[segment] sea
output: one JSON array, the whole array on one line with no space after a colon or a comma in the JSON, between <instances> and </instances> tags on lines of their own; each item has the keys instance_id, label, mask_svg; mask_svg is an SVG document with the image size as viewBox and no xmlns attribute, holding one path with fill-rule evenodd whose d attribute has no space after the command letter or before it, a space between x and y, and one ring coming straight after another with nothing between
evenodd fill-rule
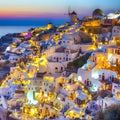
<instances>
[{"instance_id":1,"label":"sea","mask_svg":"<svg viewBox=\"0 0 120 120\"><path fill-rule=\"evenodd\" d=\"M5 35L9 33L19 33L27 31L31 28L36 28L40 26L0 26L0 38Z\"/></svg>"}]
</instances>

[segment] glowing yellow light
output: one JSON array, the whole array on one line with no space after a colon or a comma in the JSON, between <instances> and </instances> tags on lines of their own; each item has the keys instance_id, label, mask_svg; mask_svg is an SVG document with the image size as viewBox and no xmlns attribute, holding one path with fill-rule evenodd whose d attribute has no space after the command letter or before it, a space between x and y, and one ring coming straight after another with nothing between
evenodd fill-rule
<instances>
[{"instance_id":1,"label":"glowing yellow light","mask_svg":"<svg viewBox=\"0 0 120 120\"><path fill-rule=\"evenodd\" d=\"M112 54L110 53L108 53L108 59L111 59L112 58Z\"/></svg>"},{"instance_id":2,"label":"glowing yellow light","mask_svg":"<svg viewBox=\"0 0 120 120\"><path fill-rule=\"evenodd\" d=\"M80 86L82 87L83 90L84 88L84 86Z\"/></svg>"},{"instance_id":3,"label":"glowing yellow light","mask_svg":"<svg viewBox=\"0 0 120 120\"><path fill-rule=\"evenodd\" d=\"M54 77L52 76L46 76L48 75L44 76L44 78L43 79L50 82L54 82Z\"/></svg>"},{"instance_id":4,"label":"glowing yellow light","mask_svg":"<svg viewBox=\"0 0 120 120\"><path fill-rule=\"evenodd\" d=\"M83 91L87 94L88 94L88 91L87 90Z\"/></svg>"},{"instance_id":5,"label":"glowing yellow light","mask_svg":"<svg viewBox=\"0 0 120 120\"><path fill-rule=\"evenodd\" d=\"M46 97L49 95L45 94L43 95Z\"/></svg>"}]
</instances>

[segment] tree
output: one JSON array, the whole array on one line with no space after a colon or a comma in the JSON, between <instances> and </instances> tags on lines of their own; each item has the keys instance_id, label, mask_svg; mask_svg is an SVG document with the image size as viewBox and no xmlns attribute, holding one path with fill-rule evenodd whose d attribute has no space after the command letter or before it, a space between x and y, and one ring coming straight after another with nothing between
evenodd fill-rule
<instances>
[{"instance_id":1,"label":"tree","mask_svg":"<svg viewBox=\"0 0 120 120\"><path fill-rule=\"evenodd\" d=\"M97 113L96 116L96 120L120 120L120 104L114 104L116 105L111 105L111 106L106 108L105 111L102 111L102 110Z\"/></svg>"},{"instance_id":2,"label":"tree","mask_svg":"<svg viewBox=\"0 0 120 120\"><path fill-rule=\"evenodd\" d=\"M87 53L87 54L84 55L77 59L73 61L68 63L67 67L69 68L73 68L71 69L76 68L77 68L77 69L83 66L87 61L90 56L91 55Z\"/></svg>"}]
</instances>

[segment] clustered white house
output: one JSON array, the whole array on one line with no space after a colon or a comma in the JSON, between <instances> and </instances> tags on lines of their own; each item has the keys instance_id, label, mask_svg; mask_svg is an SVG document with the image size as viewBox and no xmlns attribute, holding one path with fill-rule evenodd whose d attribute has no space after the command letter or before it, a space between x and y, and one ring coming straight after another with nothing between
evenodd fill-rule
<instances>
[{"instance_id":1,"label":"clustered white house","mask_svg":"<svg viewBox=\"0 0 120 120\"><path fill-rule=\"evenodd\" d=\"M46 72L54 74L57 73L64 71L67 66L67 63L71 61L72 61L78 57L82 55L81 52L81 51L86 52L87 50L91 45L92 44L76 44L75 41L80 41L80 35L77 33L72 33L72 32L71 30L69 34L68 30L66 35L65 33L60 40L60 45L54 46L45 51L44 55L45 54L47 56L48 60L48 64L45 71L45 68L41 69L40 73L41 72L45 72L46 70Z\"/></svg>"},{"instance_id":2,"label":"clustered white house","mask_svg":"<svg viewBox=\"0 0 120 120\"><path fill-rule=\"evenodd\" d=\"M29 41L25 41L23 42L19 40L21 39L17 38L16 39L13 43L14 44L9 45L6 49L4 53L6 55L4 56L9 56L8 59L11 63L16 63L20 57L21 58L22 58L26 56L27 55L33 55L31 47L32 46L30 42Z\"/></svg>"},{"instance_id":3,"label":"clustered white house","mask_svg":"<svg viewBox=\"0 0 120 120\"><path fill-rule=\"evenodd\" d=\"M115 19L119 17L120 15L119 13L109 13L107 16L108 19Z\"/></svg>"},{"instance_id":4,"label":"clustered white house","mask_svg":"<svg viewBox=\"0 0 120 120\"><path fill-rule=\"evenodd\" d=\"M105 110L105 108L115 104L119 104L120 103L120 86L118 82L117 83L114 82L112 83L112 90L111 90L112 96L110 97L109 93L105 98L102 98L102 97L98 97L97 104L99 104L103 110ZM112 96L113 96L113 97Z\"/></svg>"},{"instance_id":5,"label":"clustered white house","mask_svg":"<svg viewBox=\"0 0 120 120\"><path fill-rule=\"evenodd\" d=\"M120 48L117 44L120 37L120 26L113 26L112 31L104 34L95 34L98 47L95 49L91 49L96 46L91 43L84 44L79 41L81 41L81 37L79 33L81 26L78 22L77 15L74 11L73 13L70 13L72 21L76 24L68 26L57 28L57 32L55 33L52 32L50 38L44 41L46 46L42 51L41 55L37 56L35 46L40 47L43 45L39 42L35 45L34 38L31 38L32 40L23 41L17 38L14 39L12 44L6 48L5 55L8 56L8 60L12 63L15 63L22 59L26 60L25 56L29 56L30 60L25 64L20 63L20 65L10 68L10 73L2 83L0 89L1 103L0 105L5 109L13 109L23 104L28 105L30 110L31 114L34 114L39 107L42 113L47 114L46 110L50 110L50 114L49 116L59 120L72 119L81 117L82 118L87 119L101 109L105 110L105 108L113 104L120 103L120 86L118 81L116 82L117 78L119 78L117 72L108 69L110 65L117 66L120 61ZM78 68L76 72L68 72L66 68L67 68L69 62L72 62L77 59L84 56L84 55L89 54L89 57L87 61L83 66ZM53 45L51 43L48 47L46 43L50 41L54 41L55 38L57 43ZM47 30L54 28L52 24L47 25ZM117 14L114 17L113 14L108 14L108 18L118 17ZM52 113L58 114L59 112L59 117L57 118L53 117ZM89 109L90 115L85 114L86 109ZM93 99L92 98L93 93L99 93ZM105 96L100 95L101 91L104 92ZM39 30L43 30L39 28L34 30L37 31L37 35ZM95 15L94 18L95 19L101 16ZM28 33L22 33L23 36L27 34ZM1 63L2 62L3 58L0 58ZM24 106L22 111L24 113ZM41 57L45 56L45 58ZM40 64L43 63L44 65ZM37 105L42 104L39 106ZM44 31L41 32L44 33Z\"/></svg>"}]
</instances>

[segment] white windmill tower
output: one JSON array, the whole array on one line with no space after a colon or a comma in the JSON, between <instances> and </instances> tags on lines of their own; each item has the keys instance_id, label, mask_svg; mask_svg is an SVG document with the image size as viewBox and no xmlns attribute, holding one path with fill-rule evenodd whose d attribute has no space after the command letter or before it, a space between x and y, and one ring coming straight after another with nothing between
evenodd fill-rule
<instances>
[{"instance_id":1,"label":"white windmill tower","mask_svg":"<svg viewBox=\"0 0 120 120\"><path fill-rule=\"evenodd\" d=\"M77 14L75 11L71 12L71 7L69 5L68 9L68 13L63 15L68 15L69 16L72 23L78 23L79 21Z\"/></svg>"}]
</instances>

